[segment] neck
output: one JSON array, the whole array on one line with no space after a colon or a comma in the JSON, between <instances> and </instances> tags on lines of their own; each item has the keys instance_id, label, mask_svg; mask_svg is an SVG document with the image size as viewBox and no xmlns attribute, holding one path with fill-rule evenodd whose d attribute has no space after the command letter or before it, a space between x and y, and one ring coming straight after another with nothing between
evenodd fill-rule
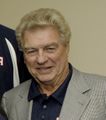
<instances>
[{"instance_id":1,"label":"neck","mask_svg":"<svg viewBox=\"0 0 106 120\"><path fill-rule=\"evenodd\" d=\"M65 80L69 72L69 67L68 66L63 70L65 71L61 71L63 72L59 74L57 78L56 76L56 79L53 80L46 83L44 83L44 82L39 84L39 87L38 87L41 93L46 94L48 95L46 96L49 96L57 90Z\"/></svg>"}]
</instances>

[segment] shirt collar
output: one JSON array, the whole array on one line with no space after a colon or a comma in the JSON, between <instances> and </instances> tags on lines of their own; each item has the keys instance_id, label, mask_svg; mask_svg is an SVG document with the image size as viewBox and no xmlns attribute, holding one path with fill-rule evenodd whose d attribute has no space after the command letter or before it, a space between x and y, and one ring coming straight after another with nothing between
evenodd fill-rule
<instances>
[{"instance_id":1,"label":"shirt collar","mask_svg":"<svg viewBox=\"0 0 106 120\"><path fill-rule=\"evenodd\" d=\"M37 85L38 87L38 84L34 79L33 77L32 80L29 91L28 96L28 101L32 100L40 95L40 90L39 92Z\"/></svg>"}]
</instances>

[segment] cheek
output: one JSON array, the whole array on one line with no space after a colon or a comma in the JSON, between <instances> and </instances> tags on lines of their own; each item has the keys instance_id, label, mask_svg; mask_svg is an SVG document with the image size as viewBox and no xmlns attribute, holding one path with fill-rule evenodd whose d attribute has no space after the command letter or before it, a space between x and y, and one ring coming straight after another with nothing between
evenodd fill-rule
<instances>
[{"instance_id":1,"label":"cheek","mask_svg":"<svg viewBox=\"0 0 106 120\"><path fill-rule=\"evenodd\" d=\"M57 64L59 68L62 68L66 65L67 61L67 57L65 56L60 56L57 61Z\"/></svg>"},{"instance_id":2,"label":"cheek","mask_svg":"<svg viewBox=\"0 0 106 120\"><path fill-rule=\"evenodd\" d=\"M67 52L62 52L62 53L57 55L54 60L54 63L55 61L57 71L62 71L64 69L68 62L68 57L66 53Z\"/></svg>"},{"instance_id":3,"label":"cheek","mask_svg":"<svg viewBox=\"0 0 106 120\"><path fill-rule=\"evenodd\" d=\"M26 56L24 56L24 63L28 66L33 64L34 63L34 59L32 59Z\"/></svg>"}]
</instances>

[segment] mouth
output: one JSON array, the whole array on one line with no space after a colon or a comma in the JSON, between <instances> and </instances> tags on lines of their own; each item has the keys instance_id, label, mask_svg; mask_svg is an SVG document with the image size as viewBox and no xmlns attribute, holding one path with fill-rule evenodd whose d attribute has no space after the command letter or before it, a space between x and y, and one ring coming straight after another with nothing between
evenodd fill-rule
<instances>
[{"instance_id":1,"label":"mouth","mask_svg":"<svg viewBox=\"0 0 106 120\"><path fill-rule=\"evenodd\" d=\"M43 73L49 73L52 69L54 67L50 66L48 67L38 67L36 68L38 72Z\"/></svg>"}]
</instances>

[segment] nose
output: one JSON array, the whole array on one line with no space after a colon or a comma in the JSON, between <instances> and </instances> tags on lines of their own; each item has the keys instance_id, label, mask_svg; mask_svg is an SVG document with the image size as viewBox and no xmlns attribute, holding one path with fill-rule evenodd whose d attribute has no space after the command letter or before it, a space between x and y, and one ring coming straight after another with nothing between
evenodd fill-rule
<instances>
[{"instance_id":1,"label":"nose","mask_svg":"<svg viewBox=\"0 0 106 120\"><path fill-rule=\"evenodd\" d=\"M37 62L40 66L41 63L41 65L47 62L47 57L46 53L42 50L39 50L37 57Z\"/></svg>"}]
</instances>

